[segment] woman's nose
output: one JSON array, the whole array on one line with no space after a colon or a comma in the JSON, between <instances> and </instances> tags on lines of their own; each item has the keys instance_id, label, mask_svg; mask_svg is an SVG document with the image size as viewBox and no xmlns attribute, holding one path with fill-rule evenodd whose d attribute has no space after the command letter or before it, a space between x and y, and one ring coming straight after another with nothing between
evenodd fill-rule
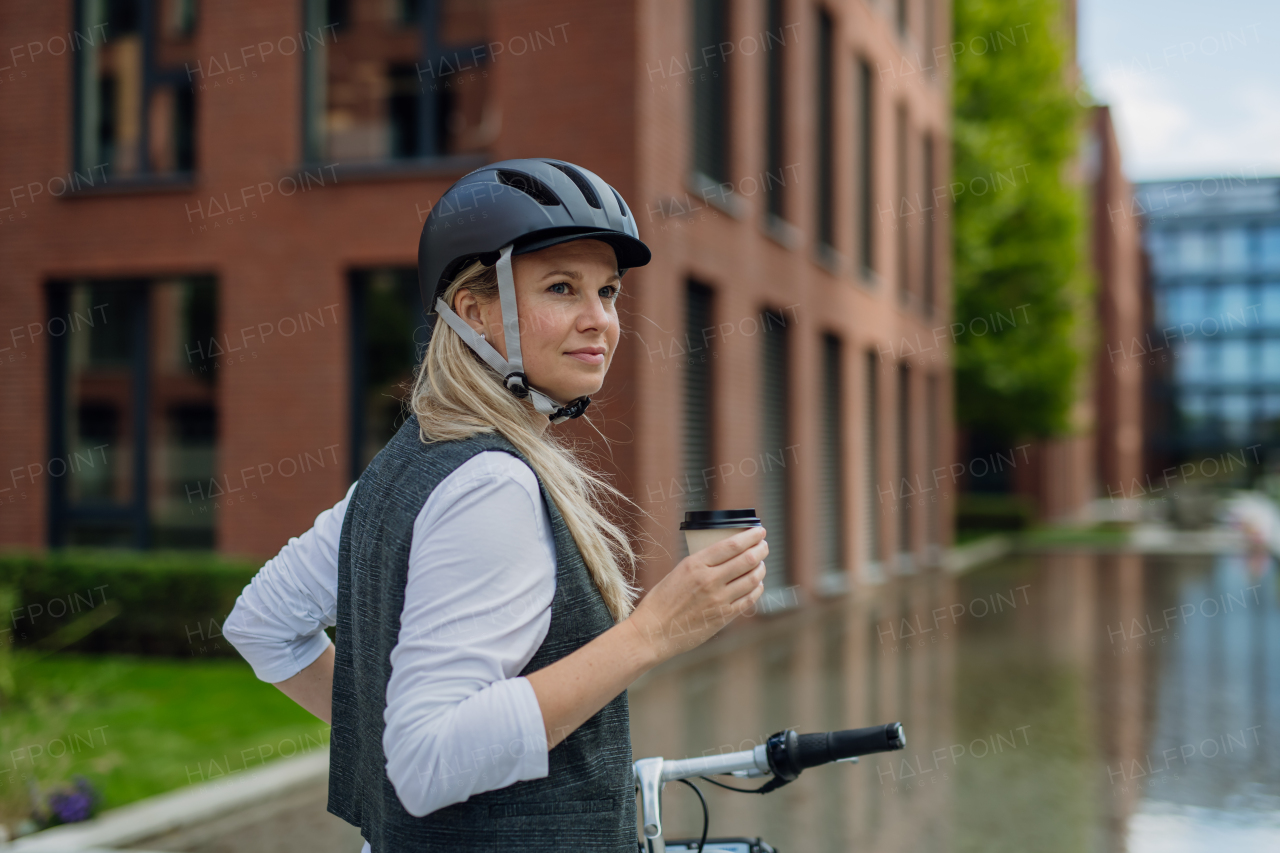
<instances>
[{"instance_id":1,"label":"woman's nose","mask_svg":"<svg viewBox=\"0 0 1280 853\"><path fill-rule=\"evenodd\" d=\"M587 331L592 329L605 330L611 322L609 313L602 298L597 295L591 295L586 300L579 314L577 327L579 331Z\"/></svg>"}]
</instances>

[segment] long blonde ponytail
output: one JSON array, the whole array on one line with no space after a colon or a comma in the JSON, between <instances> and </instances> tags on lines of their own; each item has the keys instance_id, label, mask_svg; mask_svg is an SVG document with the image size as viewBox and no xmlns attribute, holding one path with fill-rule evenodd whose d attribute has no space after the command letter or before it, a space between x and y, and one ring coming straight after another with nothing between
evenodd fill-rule
<instances>
[{"instance_id":1,"label":"long blonde ponytail","mask_svg":"<svg viewBox=\"0 0 1280 853\"><path fill-rule=\"evenodd\" d=\"M418 419L421 439L426 443L464 439L480 433L500 433L529 460L560 512L579 549L593 581L616 620L629 616L638 592L633 583L637 557L625 531L608 519L601 509L614 502L635 506L624 494L590 469L575 449L555 437L550 428L540 431L537 419L547 419L526 400L520 400L505 389L496 373L487 365L438 317L408 403ZM449 306L460 288L467 287L481 303L498 300L497 268L475 261L456 276L442 297Z\"/></svg>"}]
</instances>

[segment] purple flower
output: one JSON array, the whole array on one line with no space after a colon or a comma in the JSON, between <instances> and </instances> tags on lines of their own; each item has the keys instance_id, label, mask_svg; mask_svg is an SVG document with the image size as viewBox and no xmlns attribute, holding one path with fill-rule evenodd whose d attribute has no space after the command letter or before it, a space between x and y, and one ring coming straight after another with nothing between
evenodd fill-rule
<instances>
[{"instance_id":1,"label":"purple flower","mask_svg":"<svg viewBox=\"0 0 1280 853\"><path fill-rule=\"evenodd\" d=\"M92 817L100 800L100 794L86 777L79 775L74 778L73 786L52 792L48 796L49 813L43 815L37 822L46 826L84 821Z\"/></svg>"},{"instance_id":2,"label":"purple flower","mask_svg":"<svg viewBox=\"0 0 1280 853\"><path fill-rule=\"evenodd\" d=\"M93 801L89 794L81 792L61 792L50 795L50 805L54 813L62 823L71 823L87 820L91 815Z\"/></svg>"}]
</instances>

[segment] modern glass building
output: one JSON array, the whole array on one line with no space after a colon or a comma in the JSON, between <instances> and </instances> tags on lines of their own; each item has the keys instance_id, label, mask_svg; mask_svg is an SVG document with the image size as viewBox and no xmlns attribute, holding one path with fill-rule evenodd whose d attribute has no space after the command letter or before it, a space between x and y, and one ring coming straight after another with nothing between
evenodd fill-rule
<instances>
[{"instance_id":1,"label":"modern glass building","mask_svg":"<svg viewBox=\"0 0 1280 853\"><path fill-rule=\"evenodd\" d=\"M1115 357L1145 357L1151 377L1152 450L1159 459L1174 461L1202 453L1245 452L1250 461L1280 446L1280 178L1264 178L1248 173L1221 178L1137 184L1131 213L1142 219L1152 287L1152 329L1147 341L1109 344Z\"/></svg>"}]
</instances>

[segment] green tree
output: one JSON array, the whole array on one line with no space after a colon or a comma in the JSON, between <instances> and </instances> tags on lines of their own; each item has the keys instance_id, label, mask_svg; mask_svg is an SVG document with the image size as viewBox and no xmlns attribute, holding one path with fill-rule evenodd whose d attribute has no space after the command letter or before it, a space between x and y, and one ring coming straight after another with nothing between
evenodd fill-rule
<instances>
[{"instance_id":1,"label":"green tree","mask_svg":"<svg viewBox=\"0 0 1280 853\"><path fill-rule=\"evenodd\" d=\"M1071 88L1074 75L1067 16L1061 0L955 0L954 19L957 56L954 81L954 180L964 185L954 203L955 321L966 325L955 346L957 418L961 426L1000 441L1026 436L1043 437L1066 433L1088 343L1090 277L1085 269L1084 189L1073 174L1084 116Z\"/></svg>"}]
</instances>

